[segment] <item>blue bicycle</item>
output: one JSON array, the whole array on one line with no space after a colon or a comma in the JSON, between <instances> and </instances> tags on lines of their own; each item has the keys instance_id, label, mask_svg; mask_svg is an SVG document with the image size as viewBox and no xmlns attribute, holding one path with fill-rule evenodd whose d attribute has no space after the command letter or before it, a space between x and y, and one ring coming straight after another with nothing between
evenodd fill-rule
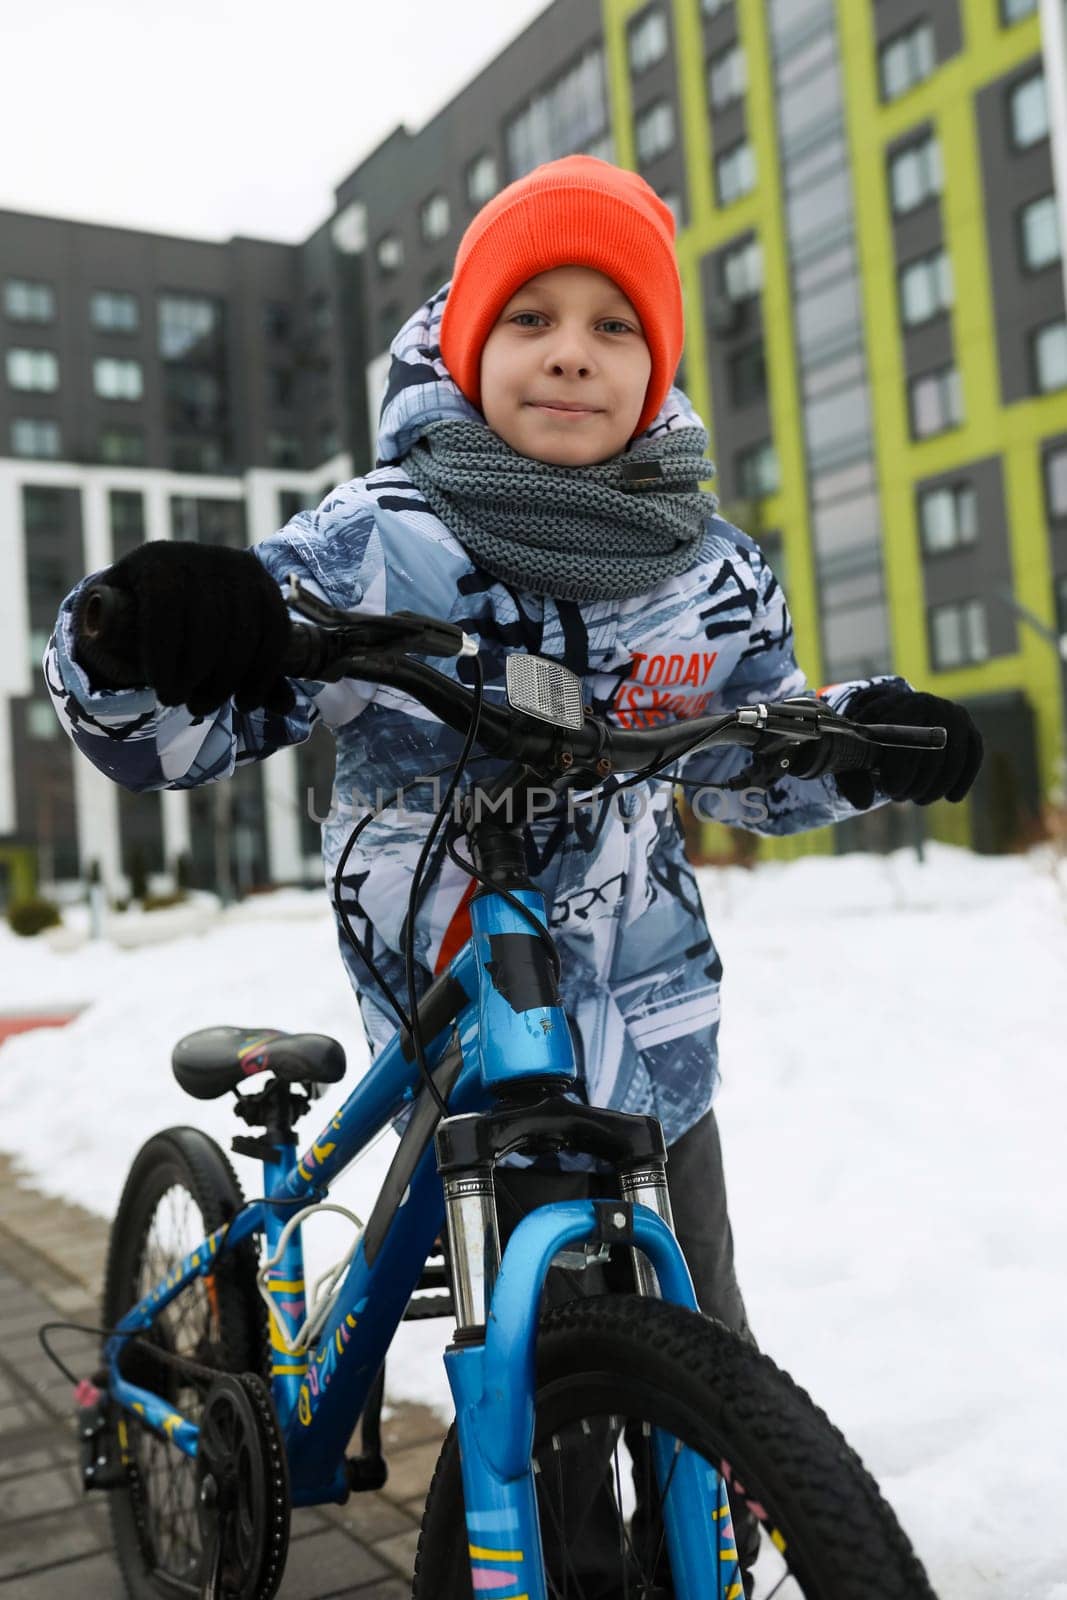
<instances>
[{"instance_id":1,"label":"blue bicycle","mask_svg":"<svg viewBox=\"0 0 1067 1600\"><path fill-rule=\"evenodd\" d=\"M215 1027L182 1039L172 1057L177 1080L197 1099L231 1094L248 1129L233 1147L263 1161L263 1197L245 1201L225 1153L195 1127L174 1127L151 1138L135 1158L114 1220L104 1293L104 1363L81 1397L85 1487L108 1489L118 1558L132 1599L270 1600L286 1567L290 1507L340 1501L385 1482L377 1423L385 1358L402 1318L444 1309L456 1322L444 1356L456 1411L427 1500L413 1594L505 1600L806 1596L810 1600L921 1600L933 1591L875 1483L821 1412L767 1358L697 1310L689 1272L671 1226L663 1137L657 1120L589 1107L576 1095L574 1050L558 991L560 960L540 894L527 877L522 842L523 799L534 784L565 792L650 780L700 743L748 745L766 777L786 767L796 746L820 739L836 768L876 764L879 744L936 743L939 731L853 725L812 698L751 707L666 727L623 731L587 713L578 680L557 662L516 654L507 663L507 705L485 703L473 643L451 624L409 614L371 619L335 611L291 582L289 603L306 621L293 626L284 671L307 681L354 677L400 688L467 737L411 887L406 1021L319 1135L298 1155L294 1124L346 1067L340 1046L326 1037ZM479 884L470 904L472 936L441 976L418 993L411 936L420 876L476 743L510 765L486 790L469 791L444 843ZM300 1226L379 1131L406 1111L407 1123L374 1209L346 1257L306 1294ZM496 1165L515 1152L535 1157L574 1151L597 1160L598 1193L537 1207L517 1223L503 1250L493 1185ZM631 1291L577 1297L538 1316L552 1263L621 1273ZM99 638L123 626L122 596L98 589L86 617ZM474 654L470 691L416 657ZM362 1453L344 1454L362 1417Z\"/></svg>"}]
</instances>

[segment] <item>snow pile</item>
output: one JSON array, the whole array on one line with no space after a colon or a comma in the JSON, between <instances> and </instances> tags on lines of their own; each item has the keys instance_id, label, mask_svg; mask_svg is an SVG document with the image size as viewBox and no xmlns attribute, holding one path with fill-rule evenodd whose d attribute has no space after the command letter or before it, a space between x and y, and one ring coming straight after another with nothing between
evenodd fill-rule
<instances>
[{"instance_id":1,"label":"snow pile","mask_svg":"<svg viewBox=\"0 0 1067 1600\"><path fill-rule=\"evenodd\" d=\"M725 967L722 1057L726 1083L719 1103L740 1275L754 1328L764 1347L815 1396L867 1461L913 1537L942 1600L992 1600L1008 1587L1021 1600L1066 1600L1067 1528L1060 1506L1067 1382L1060 1342L1067 1319L1063 1255L1067 1209L1063 1040L1067 1032L1067 904L1045 855L990 859L935 845L921 867L911 853L833 858L700 873L702 892ZM0 1140L38 1186L110 1214L136 1146L161 1126L195 1122L227 1145L237 1126L226 1102L196 1103L180 1092L168 1069L170 1046L181 1034L219 1021L334 1033L349 1053L349 1087L367 1063L357 1014L343 975L325 895L265 899L201 937L129 952L91 945L65 955L0 931L4 1007L87 1007L67 1029L16 1035L0 1048ZM451 1325L443 1321L404 1327L389 1362L390 1393L448 1404L439 1351ZM395 1142L388 1132L330 1195L365 1217ZM346 1247L347 1225L326 1215L309 1241L309 1277ZM344 1100L334 1088L302 1127L309 1137ZM256 1164L233 1157L247 1194L262 1192Z\"/></svg>"}]
</instances>

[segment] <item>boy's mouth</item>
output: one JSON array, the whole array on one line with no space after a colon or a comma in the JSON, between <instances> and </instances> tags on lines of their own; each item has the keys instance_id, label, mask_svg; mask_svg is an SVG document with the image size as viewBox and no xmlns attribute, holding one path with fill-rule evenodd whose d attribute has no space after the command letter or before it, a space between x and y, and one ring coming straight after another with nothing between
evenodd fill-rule
<instances>
[{"instance_id":1,"label":"boy's mouth","mask_svg":"<svg viewBox=\"0 0 1067 1600\"><path fill-rule=\"evenodd\" d=\"M562 414L578 416L586 416L600 413L600 408L595 408L577 403L561 401L526 402L534 408L554 414Z\"/></svg>"}]
</instances>

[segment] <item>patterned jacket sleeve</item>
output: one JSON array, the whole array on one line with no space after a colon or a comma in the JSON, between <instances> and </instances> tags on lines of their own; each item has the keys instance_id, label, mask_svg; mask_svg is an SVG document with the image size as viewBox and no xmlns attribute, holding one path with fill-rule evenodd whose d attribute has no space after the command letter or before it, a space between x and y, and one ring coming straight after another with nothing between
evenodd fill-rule
<instances>
[{"instance_id":1,"label":"patterned jacket sleeve","mask_svg":"<svg viewBox=\"0 0 1067 1600\"><path fill-rule=\"evenodd\" d=\"M687 798L705 820L718 821L766 835L781 835L817 828L861 814L839 794L832 775L808 780L787 777L768 788L730 791L693 789L694 781L720 785L742 771L752 758L744 747L727 745L696 752L683 764ZM723 686L717 709L729 710L741 705L802 695L815 696L795 658L792 620L782 588L757 546L742 534L738 561L747 605L751 612L746 644L733 671ZM891 674L833 684L819 694L834 710L846 713L852 695L875 682L890 681L908 689L906 681ZM887 799L876 790L874 807L885 804Z\"/></svg>"},{"instance_id":2,"label":"patterned jacket sleeve","mask_svg":"<svg viewBox=\"0 0 1067 1600\"><path fill-rule=\"evenodd\" d=\"M73 653L73 607L80 590L103 575L91 574L63 602L43 662L46 683L60 718L78 749L101 771L128 790L140 792L163 788L186 789L230 776L240 763L265 759L280 748L304 742L319 719L336 728L356 716L373 696L374 686L350 680L337 684L294 682L296 705L287 715L238 711L231 700L210 716L194 717L185 706L162 707L151 687L95 691ZM381 562L370 511L348 505L344 513L301 512L282 530L254 548L254 552L280 584L291 571L318 596L344 608L357 605L373 582L368 569Z\"/></svg>"}]
</instances>

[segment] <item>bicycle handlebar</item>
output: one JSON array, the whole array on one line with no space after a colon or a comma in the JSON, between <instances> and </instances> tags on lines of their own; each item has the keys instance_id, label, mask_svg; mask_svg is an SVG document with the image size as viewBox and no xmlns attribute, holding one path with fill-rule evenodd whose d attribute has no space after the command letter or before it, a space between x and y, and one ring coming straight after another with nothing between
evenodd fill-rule
<instances>
[{"instance_id":1,"label":"bicycle handlebar","mask_svg":"<svg viewBox=\"0 0 1067 1600\"><path fill-rule=\"evenodd\" d=\"M551 769L557 781L575 784L581 776L593 773L601 780L613 772L661 768L704 745L730 743L751 748L770 738L775 754L817 740L832 739L832 758L822 772L876 768L880 747L936 749L945 747L946 729L851 722L814 697L780 702L742 706L730 712L643 729L620 728L587 712L581 729L559 728L511 707L482 702L477 740L488 754L520 760L533 768ZM408 659L406 652L438 656L475 655L478 645L455 624L409 612L383 616L360 616L340 611L314 596L291 576L286 599L307 621L293 624L279 666L284 676L313 681L337 681L347 676L392 687L409 694L454 731L468 733L474 698L469 688L422 662ZM89 589L80 612L80 639L91 666L94 651L111 666L117 659L138 660L133 598L124 591L102 583Z\"/></svg>"}]
</instances>

